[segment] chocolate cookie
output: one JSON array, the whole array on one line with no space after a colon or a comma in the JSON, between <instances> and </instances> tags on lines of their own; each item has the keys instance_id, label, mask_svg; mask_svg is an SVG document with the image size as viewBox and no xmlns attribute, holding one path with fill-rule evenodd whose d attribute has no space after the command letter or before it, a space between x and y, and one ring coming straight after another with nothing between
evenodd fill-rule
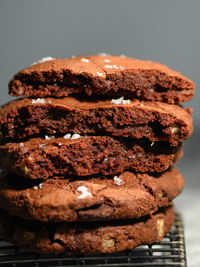
<instances>
[{"instance_id":1,"label":"chocolate cookie","mask_svg":"<svg viewBox=\"0 0 200 267\"><path fill-rule=\"evenodd\" d=\"M20 96L24 95L37 97L52 96L58 97L65 96L72 94L85 94L89 95L113 97L115 98L124 96L132 99L137 98L141 100L160 101L171 103L178 103L187 101L191 99L193 95L195 86L193 82L179 73L170 69L166 66L159 63L115 56L102 56L94 55L92 56L85 56L68 59L54 59L33 65L17 73L12 79L9 84L9 93L13 96Z\"/></svg>"},{"instance_id":2,"label":"chocolate cookie","mask_svg":"<svg viewBox=\"0 0 200 267\"><path fill-rule=\"evenodd\" d=\"M0 109L0 129L2 142L9 140L25 138L33 135L50 134L58 133L63 134L70 131L76 133L102 135L108 135L130 137L139 139L145 137L154 142L159 140L168 141L171 145L176 146L178 142L185 140L190 136L193 130L192 119L189 114L191 110L175 105L158 102L142 102L138 100L127 102L122 102L126 100L109 100L101 101L99 100L77 99L73 97L65 97L60 99L49 98L45 99L30 99L26 98L9 103Z\"/></svg>"},{"instance_id":3,"label":"chocolate cookie","mask_svg":"<svg viewBox=\"0 0 200 267\"><path fill-rule=\"evenodd\" d=\"M46 136L47 140L40 138L30 139L22 143L10 143L0 147L0 168L9 172L18 174L25 177L33 179L47 179L56 175L66 175L87 176L97 174L109 175L121 173L125 170L132 170L140 172L161 172L167 169L182 156L182 144L176 147L171 147L168 143L162 142L158 142L152 143L142 139L134 141L127 138L115 138L107 136L90 136L82 137L77 134L72 135L68 134L61 138L54 138Z\"/></svg>"},{"instance_id":4,"label":"chocolate cookie","mask_svg":"<svg viewBox=\"0 0 200 267\"><path fill-rule=\"evenodd\" d=\"M177 169L173 168L159 175L155 175L125 172L120 175L111 177L103 177L99 176L95 178L90 178L86 180L80 180L73 181L71 178L62 180L56 179L50 179L42 183L33 183L21 180L11 174L0 178L0 207L8 211L11 215L15 215L30 220L37 220L45 222L60 222L65 221L69 222L78 221L89 221L108 220L134 218L138 218L152 213L158 210L159 207L168 206L172 200L182 191L184 185L184 181Z\"/></svg>"},{"instance_id":5,"label":"chocolate cookie","mask_svg":"<svg viewBox=\"0 0 200 267\"><path fill-rule=\"evenodd\" d=\"M154 243L152 242L161 241L170 228L174 221L175 216L172 207L169 207L149 216L143 217L137 220L119 220L107 222L71 223L39 223L35 221L30 222L16 217L12 217L5 214L0 216L0 235L8 241L18 246L40 253L64 253L68 254L97 253L101 252L106 253L116 252L126 250L130 250L140 245Z\"/></svg>"}]
</instances>

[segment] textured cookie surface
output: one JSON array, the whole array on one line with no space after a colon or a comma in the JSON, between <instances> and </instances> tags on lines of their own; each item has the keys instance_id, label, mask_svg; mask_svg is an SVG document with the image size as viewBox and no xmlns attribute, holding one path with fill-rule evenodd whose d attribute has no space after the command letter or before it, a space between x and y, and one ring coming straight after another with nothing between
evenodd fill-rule
<instances>
[{"instance_id":1,"label":"textured cookie surface","mask_svg":"<svg viewBox=\"0 0 200 267\"><path fill-rule=\"evenodd\" d=\"M144 217L139 220L118 220L109 222L77 223L59 223L49 224L25 221L16 217L12 217L5 214L0 216L0 235L6 240L18 246L40 253L61 253L72 254L93 253L100 253L98 252L109 253L132 249L139 245L150 244L157 241L161 241L169 230L174 221L175 216L172 207L170 207L150 216Z\"/></svg>"},{"instance_id":2,"label":"textured cookie surface","mask_svg":"<svg viewBox=\"0 0 200 267\"><path fill-rule=\"evenodd\" d=\"M55 59L34 65L21 71L15 75L9 84L9 91L11 95L16 96L22 96L22 95L39 97L50 96L54 96L58 97L65 96L72 94L83 93L89 95L99 95L113 97L122 96L144 100L159 101L171 103L178 103L187 101L192 98L194 90L194 83L190 80L179 73L170 69L166 66L162 64L154 62L114 56L101 56L96 55L92 56L86 56L69 59Z\"/></svg>"},{"instance_id":3,"label":"textured cookie surface","mask_svg":"<svg viewBox=\"0 0 200 267\"><path fill-rule=\"evenodd\" d=\"M14 215L31 220L37 220L45 222L59 222L66 221L70 222L77 221L91 221L119 219L136 218L153 213L160 207L169 206L170 202L182 191L184 185L184 181L177 169L173 168L161 174L156 176L148 174L125 172L117 176L109 177L104 177L90 178L86 180L79 180L73 181L70 179L61 180L55 179L50 179L42 183L28 183L21 180L10 174L0 179L0 207L8 211L10 215Z\"/></svg>"},{"instance_id":4,"label":"textured cookie surface","mask_svg":"<svg viewBox=\"0 0 200 267\"><path fill-rule=\"evenodd\" d=\"M107 136L92 136L80 137L77 135L72 135L70 139L68 135L63 138L55 138L49 139L38 138L30 139L21 143L10 143L0 147L0 158L1 156L0 166L2 169L11 173L15 173L28 178L35 179L47 179L56 175L64 175L87 176L97 174L109 175L121 173L125 170L132 170L140 172L161 172L167 169L182 156L182 144L176 147L171 147L168 143L160 142L151 143L146 140L138 140L134 141L127 138L115 138Z\"/></svg>"},{"instance_id":5,"label":"textured cookie surface","mask_svg":"<svg viewBox=\"0 0 200 267\"><path fill-rule=\"evenodd\" d=\"M52 98L40 99L30 99L26 98L9 103L0 109L0 129L2 142L25 138L31 136L45 134L50 134L72 132L86 134L119 136L130 137L139 139L145 137L152 142L160 140L167 141L172 145L176 146L178 142L185 140L191 135L193 128L189 109L185 109L177 105L168 104L159 102L146 102L137 100L129 101L124 104L123 100L107 100L103 101L99 100L83 99L77 99L73 97L66 97L59 99Z\"/></svg>"}]
</instances>

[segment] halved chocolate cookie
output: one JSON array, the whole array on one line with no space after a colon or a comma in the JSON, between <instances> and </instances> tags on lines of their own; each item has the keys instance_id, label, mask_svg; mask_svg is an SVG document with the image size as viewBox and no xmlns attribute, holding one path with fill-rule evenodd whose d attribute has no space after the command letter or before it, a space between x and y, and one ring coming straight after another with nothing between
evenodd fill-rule
<instances>
[{"instance_id":1,"label":"halved chocolate cookie","mask_svg":"<svg viewBox=\"0 0 200 267\"><path fill-rule=\"evenodd\" d=\"M76 134L72 135L68 134L61 138L54 138L46 136L47 140L40 138L30 139L21 143L10 143L0 147L0 168L9 172L18 174L31 179L47 179L56 175L64 175L87 176L97 174L109 175L121 173L125 170L133 170L139 172L161 172L167 169L182 156L182 143L175 147L171 147L167 142L158 142L152 143L147 140L142 139L133 141L127 138L115 138L107 136L90 136L82 137Z\"/></svg>"},{"instance_id":2,"label":"halved chocolate cookie","mask_svg":"<svg viewBox=\"0 0 200 267\"><path fill-rule=\"evenodd\" d=\"M0 216L0 234L5 240L9 241L15 245L40 253L64 253L68 254L97 253L101 252L105 253L109 253L132 249L139 245L150 244L157 241L161 241L166 234L170 229L174 221L175 216L172 207L161 209L155 214L141 218L137 220L117 220L108 222L66 223L39 223L36 221L26 221L22 219L5 214Z\"/></svg>"},{"instance_id":3,"label":"halved chocolate cookie","mask_svg":"<svg viewBox=\"0 0 200 267\"><path fill-rule=\"evenodd\" d=\"M125 172L117 176L107 177L103 176L99 176L95 178L89 178L86 180L80 180L66 179L60 180L55 177L44 182L40 182L34 183L30 181L25 181L11 174L0 178L0 207L8 211L10 215L15 215L30 220L37 220L45 222L60 222L65 221L69 222L78 221L91 221L136 218L151 214L156 211L161 207L165 206L169 206L171 201L182 191L184 185L184 181L178 170L173 168L159 175L155 175Z\"/></svg>"},{"instance_id":4,"label":"halved chocolate cookie","mask_svg":"<svg viewBox=\"0 0 200 267\"><path fill-rule=\"evenodd\" d=\"M19 72L13 77L9 84L9 93L14 96L22 96L22 95L38 97L53 96L59 97L74 94L83 93L88 95L105 96L114 98L124 96L132 99L137 98L141 100L160 101L171 103L178 103L187 101L192 98L194 91L194 83L190 80L179 73L170 69L166 66L162 64L154 62L116 56L102 56L95 55L91 56L85 56L68 59L54 59L50 60L34 65Z\"/></svg>"},{"instance_id":5,"label":"halved chocolate cookie","mask_svg":"<svg viewBox=\"0 0 200 267\"><path fill-rule=\"evenodd\" d=\"M193 130L192 119L189 113L190 109L185 109L177 105L168 104L159 102L147 102L136 100L127 102L126 100L89 100L85 98L64 97L60 99L51 98L41 99L30 99L26 98L8 103L0 109L0 129L2 142L25 138L35 135L50 134L63 134L71 131L77 133L99 135L107 135L129 137L138 139L144 137L148 138L151 142L158 141L166 141L175 146L180 142L188 138L191 134Z\"/></svg>"}]
</instances>

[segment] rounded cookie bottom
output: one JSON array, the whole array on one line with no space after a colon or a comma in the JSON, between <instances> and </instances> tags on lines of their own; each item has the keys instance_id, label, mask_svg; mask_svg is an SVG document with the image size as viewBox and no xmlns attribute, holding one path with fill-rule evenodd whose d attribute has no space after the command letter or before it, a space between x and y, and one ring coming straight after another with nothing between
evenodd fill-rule
<instances>
[{"instance_id":1,"label":"rounded cookie bottom","mask_svg":"<svg viewBox=\"0 0 200 267\"><path fill-rule=\"evenodd\" d=\"M30 222L16 217L12 217L6 214L2 214L0 218L0 236L1 236L8 241L16 245L38 253L64 253L68 254L97 253L111 253L126 250L130 250L140 245L149 244L162 240L174 222L175 217L174 212L172 207L168 207L160 210L154 214L149 216L143 217L137 220L119 220L107 222L77 223L41 223L34 221Z\"/></svg>"}]
</instances>

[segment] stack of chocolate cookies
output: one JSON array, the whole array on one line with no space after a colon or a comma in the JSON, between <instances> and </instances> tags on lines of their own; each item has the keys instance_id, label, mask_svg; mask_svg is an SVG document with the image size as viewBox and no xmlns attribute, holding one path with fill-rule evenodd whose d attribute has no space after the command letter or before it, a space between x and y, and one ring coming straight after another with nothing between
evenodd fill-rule
<instances>
[{"instance_id":1,"label":"stack of chocolate cookies","mask_svg":"<svg viewBox=\"0 0 200 267\"><path fill-rule=\"evenodd\" d=\"M9 93L13 96L26 96L6 104L0 110L0 129L1 133L0 166L6 173L0 178L0 236L16 245L41 253L107 253L130 249L143 244L149 244L162 239L169 230L175 217L171 201L183 190L184 181L178 170L172 166L182 155L183 141L190 137L192 130L191 109L182 107L178 104L189 100L193 97L194 85L192 81L162 64L119 56L100 55L79 57L68 59L45 58L16 74L9 84Z\"/></svg>"}]
</instances>

